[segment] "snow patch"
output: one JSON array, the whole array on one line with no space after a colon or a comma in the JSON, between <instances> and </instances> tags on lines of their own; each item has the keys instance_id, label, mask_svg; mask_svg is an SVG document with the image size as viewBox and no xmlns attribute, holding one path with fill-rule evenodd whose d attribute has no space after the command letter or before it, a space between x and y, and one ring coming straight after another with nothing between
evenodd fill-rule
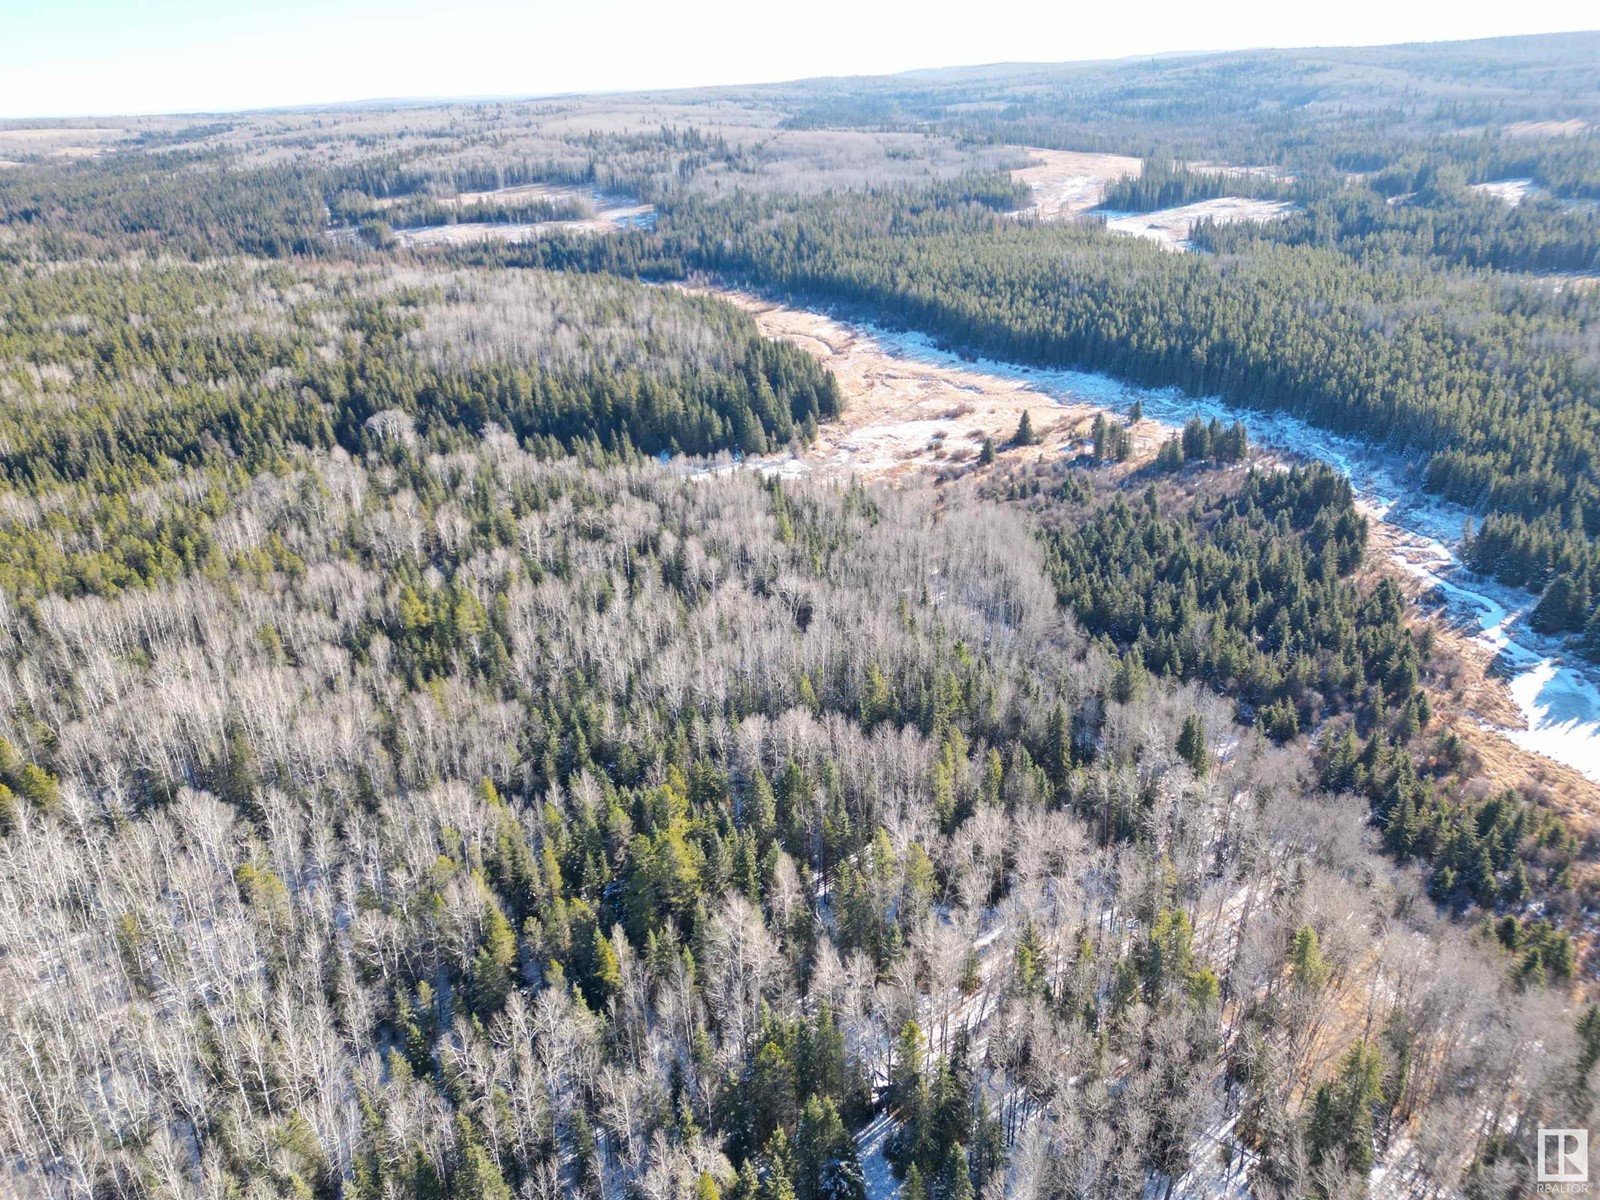
<instances>
[{"instance_id":1,"label":"snow patch","mask_svg":"<svg viewBox=\"0 0 1600 1200\"><path fill-rule=\"evenodd\" d=\"M1102 212L1107 229L1114 233L1151 239L1167 250L1183 251L1191 248L1188 240L1195 225L1205 219L1224 224L1247 220L1264 221L1281 219L1296 210L1290 202L1240 197L1223 197L1145 213Z\"/></svg>"},{"instance_id":2,"label":"snow patch","mask_svg":"<svg viewBox=\"0 0 1600 1200\"><path fill-rule=\"evenodd\" d=\"M901 1183L895 1179L885 1153L888 1140L899 1124L885 1111L856 1135L857 1154L862 1170L867 1200L895 1200L901 1193Z\"/></svg>"},{"instance_id":3,"label":"snow patch","mask_svg":"<svg viewBox=\"0 0 1600 1200\"><path fill-rule=\"evenodd\" d=\"M1515 178L1488 182L1471 185L1472 190L1484 193L1502 201L1512 207L1516 207L1530 196L1540 194L1542 190L1530 178Z\"/></svg>"}]
</instances>

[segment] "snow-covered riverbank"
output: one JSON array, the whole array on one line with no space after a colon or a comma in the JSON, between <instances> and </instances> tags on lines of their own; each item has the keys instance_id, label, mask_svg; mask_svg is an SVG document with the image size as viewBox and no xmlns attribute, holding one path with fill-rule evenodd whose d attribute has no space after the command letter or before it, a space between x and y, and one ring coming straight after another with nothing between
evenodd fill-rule
<instances>
[{"instance_id":1,"label":"snow-covered riverbank","mask_svg":"<svg viewBox=\"0 0 1600 1200\"><path fill-rule=\"evenodd\" d=\"M1398 541L1393 560L1439 599L1477 641L1497 656L1527 727L1502 731L1515 743L1600 781L1600 668L1565 652L1557 640L1534 633L1525 621L1537 598L1467 572L1456 554L1463 526L1473 514L1460 506L1424 493L1410 466L1400 460L1286 414L1235 408L1216 398L1193 398L1173 389L1138 388L1101 374L1029 367L986 359L970 360L940 348L924 334L893 332L858 324L852 327L890 354L906 360L1021 383L1059 403L1094 405L1122 412L1139 400L1146 418L1178 426L1191 415L1244 422L1255 444L1292 455L1325 461L1349 477L1361 502L1372 517L1410 535Z\"/></svg>"}]
</instances>

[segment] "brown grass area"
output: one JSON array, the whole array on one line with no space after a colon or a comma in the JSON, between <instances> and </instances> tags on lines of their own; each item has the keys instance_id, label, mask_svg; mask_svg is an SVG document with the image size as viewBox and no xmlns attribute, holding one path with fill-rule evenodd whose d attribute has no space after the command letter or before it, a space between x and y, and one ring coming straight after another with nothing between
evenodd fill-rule
<instances>
[{"instance_id":1,"label":"brown grass area","mask_svg":"<svg viewBox=\"0 0 1600 1200\"><path fill-rule=\"evenodd\" d=\"M837 379L846 402L842 417L823 426L805 456L812 466L852 471L868 479L898 479L975 463L985 437L994 439L998 451L1012 461L1034 461L1066 455L1089 434L1097 408L1088 404L1065 405L1021 380L1010 380L978 371L938 366L894 356L872 336L815 313L791 309L747 294L719 290L714 293L751 313L766 336L799 345L824 362ZM1039 444L1023 448L1005 448L1027 411ZM1161 427L1145 421L1135 430L1136 448L1146 443L1153 454Z\"/></svg>"},{"instance_id":2,"label":"brown grass area","mask_svg":"<svg viewBox=\"0 0 1600 1200\"><path fill-rule=\"evenodd\" d=\"M38 158L76 158L97 155L116 143L134 137L134 131L124 128L51 126L4 129L0 129L0 159L10 155ZM8 158L5 165L20 165Z\"/></svg>"},{"instance_id":3,"label":"brown grass area","mask_svg":"<svg viewBox=\"0 0 1600 1200\"><path fill-rule=\"evenodd\" d=\"M1493 654L1467 631L1439 618L1421 615L1420 607L1414 629L1432 628L1436 650L1434 668L1429 680L1436 705L1457 715L1506 727L1520 727L1523 719L1503 680L1492 672ZM1394 565L1397 558L1415 554L1418 539L1400 529L1369 515L1369 555L1366 573L1375 581L1382 573L1394 577L1412 602L1419 602L1426 591L1421 580Z\"/></svg>"},{"instance_id":4,"label":"brown grass area","mask_svg":"<svg viewBox=\"0 0 1600 1200\"><path fill-rule=\"evenodd\" d=\"M1122 177L1141 175L1142 160L1120 155L1044 149L1028 147L1024 151L1034 160L1030 166L1011 171L1013 179L1029 186L1033 193L1035 203L1024 212L1047 221L1071 220L1102 202L1109 184Z\"/></svg>"}]
</instances>

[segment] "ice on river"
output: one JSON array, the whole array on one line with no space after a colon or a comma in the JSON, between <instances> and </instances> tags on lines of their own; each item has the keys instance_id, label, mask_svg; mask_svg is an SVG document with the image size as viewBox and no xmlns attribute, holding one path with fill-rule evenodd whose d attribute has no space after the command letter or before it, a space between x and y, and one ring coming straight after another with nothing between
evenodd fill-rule
<instances>
[{"instance_id":1,"label":"ice on river","mask_svg":"<svg viewBox=\"0 0 1600 1200\"><path fill-rule=\"evenodd\" d=\"M1452 615L1476 627L1476 638L1496 653L1509 679L1509 691L1527 723L1524 729L1503 731L1515 742L1600 781L1600 668L1564 651L1559 640L1536 634L1525 621L1537 598L1467 572L1457 556L1462 529L1472 515L1466 508L1424 493L1412 467L1400 459L1287 414L1235 408L1214 397L1194 398L1174 389L1139 388L1097 373L1029 367L986 359L974 361L941 349L927 335L867 329L887 351L942 366L957 366L1023 381L1058 399L1122 409L1140 400L1146 418L1177 425L1194 415L1244 423L1254 444L1332 465L1349 478L1363 507L1373 516L1409 534L1395 560L1445 601Z\"/></svg>"}]
</instances>

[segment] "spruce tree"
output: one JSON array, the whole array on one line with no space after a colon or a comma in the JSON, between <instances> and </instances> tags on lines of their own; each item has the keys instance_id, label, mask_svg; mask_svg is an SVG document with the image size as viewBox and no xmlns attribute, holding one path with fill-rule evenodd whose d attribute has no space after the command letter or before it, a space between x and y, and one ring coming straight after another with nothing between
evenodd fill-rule
<instances>
[{"instance_id":1,"label":"spruce tree","mask_svg":"<svg viewBox=\"0 0 1600 1200\"><path fill-rule=\"evenodd\" d=\"M1203 722L1197 715L1191 714L1185 718L1176 746L1177 753L1190 767L1196 777L1202 777L1207 773L1209 765L1209 754Z\"/></svg>"},{"instance_id":2,"label":"spruce tree","mask_svg":"<svg viewBox=\"0 0 1600 1200\"><path fill-rule=\"evenodd\" d=\"M1031 446L1037 443L1038 439L1031 421L1031 414L1028 410L1024 410L1012 440L1013 446L1022 447Z\"/></svg>"}]
</instances>

